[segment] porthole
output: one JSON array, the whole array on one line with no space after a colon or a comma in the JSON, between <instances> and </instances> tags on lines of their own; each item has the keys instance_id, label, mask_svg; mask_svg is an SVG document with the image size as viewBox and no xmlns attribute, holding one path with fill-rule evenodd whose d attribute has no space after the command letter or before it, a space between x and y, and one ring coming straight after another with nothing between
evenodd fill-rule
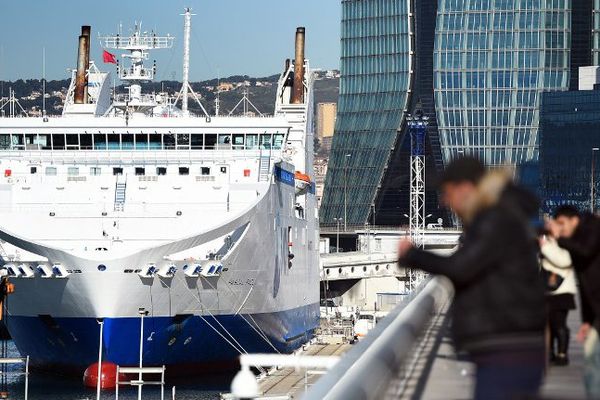
<instances>
[{"instance_id":1,"label":"porthole","mask_svg":"<svg viewBox=\"0 0 600 400\"><path fill-rule=\"evenodd\" d=\"M101 272L105 271L108 268L105 265L101 264L99 265L98 265L97 269Z\"/></svg>"}]
</instances>

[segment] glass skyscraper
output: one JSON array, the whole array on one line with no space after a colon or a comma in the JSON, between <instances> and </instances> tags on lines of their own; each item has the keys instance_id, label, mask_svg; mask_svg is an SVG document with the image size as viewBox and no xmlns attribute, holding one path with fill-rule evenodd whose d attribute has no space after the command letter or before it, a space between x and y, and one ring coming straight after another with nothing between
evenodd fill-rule
<instances>
[{"instance_id":1,"label":"glass skyscraper","mask_svg":"<svg viewBox=\"0 0 600 400\"><path fill-rule=\"evenodd\" d=\"M590 91L575 91L559 93L544 93L541 108L540 135L540 153L539 164L541 187L544 210L550 213L557 205L570 204L577 206L581 211L590 209L591 187L592 180L591 172L594 165L594 181L597 194L600 178L600 151L594 149L600 148L600 89ZM600 202L596 193L595 209L597 209Z\"/></svg>"},{"instance_id":2,"label":"glass skyscraper","mask_svg":"<svg viewBox=\"0 0 600 400\"><path fill-rule=\"evenodd\" d=\"M593 61L593 65L600 65L600 0L594 0L593 9L593 30L592 47Z\"/></svg>"},{"instance_id":3,"label":"glass skyscraper","mask_svg":"<svg viewBox=\"0 0 600 400\"><path fill-rule=\"evenodd\" d=\"M538 133L540 101L543 92L576 89L579 66L592 65L600 50L600 0L342 0L342 23L341 78L338 116L320 215L322 224L331 224L343 217L350 226L373 222L379 225L406 225L409 201L409 141L406 134L405 116L420 108L430 119L427 147L427 181L453 157L463 154L476 155L491 165L535 163L538 158ZM436 188L429 186L425 213L448 220L437 204Z\"/></svg>"},{"instance_id":4,"label":"glass skyscraper","mask_svg":"<svg viewBox=\"0 0 600 400\"><path fill-rule=\"evenodd\" d=\"M519 164L538 158L537 139L541 93L547 91L568 90L570 81L570 54L571 2L567 0L440 0L439 4L436 37L434 74L436 107L438 115L439 131L444 160L447 161L461 153L474 155L490 164Z\"/></svg>"},{"instance_id":5,"label":"glass skyscraper","mask_svg":"<svg viewBox=\"0 0 600 400\"><path fill-rule=\"evenodd\" d=\"M395 145L399 129L408 100L408 92L411 80L411 44L408 2L395 0L342 0L341 41L341 78L337 120L329 162L321 213L321 221L332 224L336 218L346 218L349 225L363 224L368 221L375 195L392 149Z\"/></svg>"}]
</instances>

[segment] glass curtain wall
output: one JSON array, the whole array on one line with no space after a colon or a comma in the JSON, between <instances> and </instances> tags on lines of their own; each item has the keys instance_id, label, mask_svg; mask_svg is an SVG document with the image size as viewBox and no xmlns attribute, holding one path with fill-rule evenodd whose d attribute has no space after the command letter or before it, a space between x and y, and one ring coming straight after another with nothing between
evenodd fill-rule
<instances>
[{"instance_id":1,"label":"glass curtain wall","mask_svg":"<svg viewBox=\"0 0 600 400\"><path fill-rule=\"evenodd\" d=\"M348 225L361 225L366 222L396 138L407 104L408 91L410 84L410 61L409 2L405 0L342 0L341 40L341 77L337 119L320 214L322 224L334 224L336 219L343 218Z\"/></svg>"},{"instance_id":2,"label":"glass curtain wall","mask_svg":"<svg viewBox=\"0 0 600 400\"><path fill-rule=\"evenodd\" d=\"M493 165L523 163L538 158L538 136L540 93L547 91L567 90L569 86L570 52L570 0L439 0L434 57L434 83L436 107L444 163L460 154L472 154Z\"/></svg>"},{"instance_id":3,"label":"glass curtain wall","mask_svg":"<svg viewBox=\"0 0 600 400\"><path fill-rule=\"evenodd\" d=\"M593 19L592 36L592 51L593 65L600 66L600 0L593 0L593 14L592 21Z\"/></svg>"}]
</instances>

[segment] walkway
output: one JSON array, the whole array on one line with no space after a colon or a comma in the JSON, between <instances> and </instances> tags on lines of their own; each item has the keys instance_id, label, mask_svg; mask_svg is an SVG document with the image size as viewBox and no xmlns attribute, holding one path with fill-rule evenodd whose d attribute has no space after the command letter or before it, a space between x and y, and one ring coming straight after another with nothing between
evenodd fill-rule
<instances>
[{"instance_id":1,"label":"walkway","mask_svg":"<svg viewBox=\"0 0 600 400\"><path fill-rule=\"evenodd\" d=\"M421 343L422 352L406 386L402 391L400 396L394 398L431 400L470 399L473 388L474 368L472 364L457 357L451 344L448 334L448 319L446 313L440 318L433 322L430 330ZM570 352L571 364L567 367L550 367L540 397L544 399L586 399L582 380L583 350L582 345L575 340L575 334L579 326L579 310L570 313L569 322L572 334Z\"/></svg>"}]
</instances>

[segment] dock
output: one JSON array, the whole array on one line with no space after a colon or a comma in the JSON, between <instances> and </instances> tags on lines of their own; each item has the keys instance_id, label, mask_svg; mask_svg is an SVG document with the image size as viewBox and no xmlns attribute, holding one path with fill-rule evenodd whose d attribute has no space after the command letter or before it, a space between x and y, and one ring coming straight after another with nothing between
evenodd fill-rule
<instances>
[{"instance_id":1,"label":"dock","mask_svg":"<svg viewBox=\"0 0 600 400\"><path fill-rule=\"evenodd\" d=\"M272 369L269 374L259 381L259 387L263 397L271 399L291 399L300 398L316 381L321 375L313 371L297 370L293 368L285 368L281 369ZM316 343L308 345L306 349L300 354L315 356L340 356L347 352L352 346L351 344L320 344Z\"/></svg>"}]
</instances>

